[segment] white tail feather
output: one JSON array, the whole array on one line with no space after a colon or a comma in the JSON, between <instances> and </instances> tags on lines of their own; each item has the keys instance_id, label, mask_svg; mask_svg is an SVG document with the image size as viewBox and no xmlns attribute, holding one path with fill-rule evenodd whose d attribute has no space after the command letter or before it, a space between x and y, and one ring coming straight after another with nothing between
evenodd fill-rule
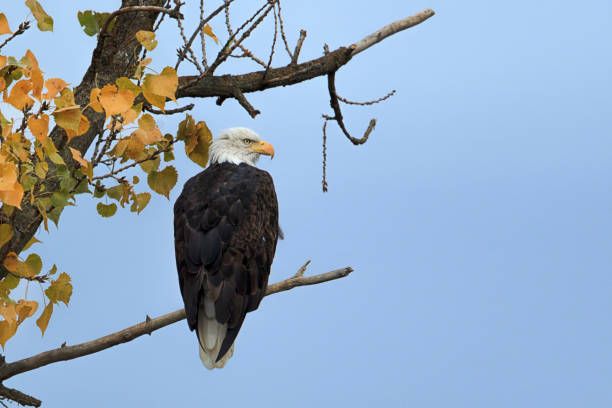
<instances>
[{"instance_id":1,"label":"white tail feather","mask_svg":"<svg viewBox=\"0 0 612 408\"><path fill-rule=\"evenodd\" d=\"M204 301L200 303L198 313L198 321L199 353L201 359L204 365L209 369L220 368L224 366L233 354L234 348L233 344L223 358L217 362L218 355L227 331L227 324L221 324L215 320L215 315L214 302L210 299L204 296Z\"/></svg>"}]
</instances>

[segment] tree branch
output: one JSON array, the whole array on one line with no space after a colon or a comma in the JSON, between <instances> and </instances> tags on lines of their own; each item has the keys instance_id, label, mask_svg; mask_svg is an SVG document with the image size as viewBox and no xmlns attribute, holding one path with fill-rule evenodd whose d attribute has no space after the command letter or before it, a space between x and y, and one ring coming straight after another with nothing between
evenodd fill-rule
<instances>
[{"instance_id":1,"label":"tree branch","mask_svg":"<svg viewBox=\"0 0 612 408\"><path fill-rule=\"evenodd\" d=\"M285 67L268 69L241 75L207 76L179 76L179 86L176 94L176 98L193 97L216 97L229 98L234 97L236 86L243 94L257 91L261 91L275 87L292 85L334 72L347 63L352 57L388 37L394 34L423 22L435 14L432 9L426 9L410 17L399 20L386 26L348 47L342 47L327 54L317 59L300 64L291 64Z\"/></svg>"},{"instance_id":2,"label":"tree branch","mask_svg":"<svg viewBox=\"0 0 612 408\"><path fill-rule=\"evenodd\" d=\"M27 406L40 407L42 402L36 398L15 389L9 388L4 386L0 384L0 397L6 399L16 402L21 405Z\"/></svg>"},{"instance_id":3,"label":"tree branch","mask_svg":"<svg viewBox=\"0 0 612 408\"><path fill-rule=\"evenodd\" d=\"M91 341L71 346L65 346L10 363L0 365L0 382L19 374L33 370L52 363L69 360L98 352L103 350L132 340L146 334L150 334L154 331L182 320L186 317L184 308L153 319L148 317L142 322L127 328ZM289 290L299 286L314 285L348 276L353 270L350 266L317 275L302 277L306 264L292 277L283 281L268 286L265 296Z\"/></svg>"}]
</instances>

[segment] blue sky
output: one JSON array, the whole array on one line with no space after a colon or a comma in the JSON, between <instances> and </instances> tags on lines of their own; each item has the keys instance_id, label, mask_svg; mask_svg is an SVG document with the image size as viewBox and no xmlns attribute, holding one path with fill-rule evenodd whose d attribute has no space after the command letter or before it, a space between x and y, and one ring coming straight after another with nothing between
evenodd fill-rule
<instances>
[{"instance_id":1,"label":"blue sky","mask_svg":"<svg viewBox=\"0 0 612 408\"><path fill-rule=\"evenodd\" d=\"M275 178L285 239L278 247L270 282L290 277L307 259L313 260L308 273L320 273L350 264L356 271L346 279L267 297L258 311L249 315L236 343L236 353L225 369L208 372L199 361L195 337L183 321L127 344L85 358L57 364L15 377L6 383L38 397L49 407L130 405L153 407L207 405L219 407L246 405L277 407L347 406L480 407L609 407L612 403L612 324L609 317L612 309L612 140L612 59L610 52L612 5L609 1L468 2L422 1L286 2L283 7L290 42L295 44L300 27L309 31L301 58L318 58L326 41L332 48L350 44L386 24L429 7L438 14L422 25L395 36L359 55L337 73L338 93L355 100L374 99L395 88L397 95L373 108L345 108L346 126L359 135L373 116L379 122L368 144L354 148L330 122L328 146L328 194L321 193L321 113L329 113L326 79L246 96L263 113L254 120L233 100L218 108L212 99L198 101L192 115L207 122L213 132L232 126L249 126L276 147L277 157L260 163ZM173 255L172 206L181 189L176 187L169 201L158 195L139 217L123 210L110 220L96 216L94 200L84 198L63 213L59 229L38 234L45 243L36 249L50 267L53 262L73 276L74 292L69 308L58 308L43 339L35 324L25 325L4 351L10 361L61 345L86 341L181 307ZM80 32L74 6L42 2L57 22L54 34L31 31L7 47L6 53L20 55L30 46L48 76L60 76L77 85L88 65L95 41ZM167 26L153 55L157 67L174 64L178 40L173 26ZM178 154L179 186L199 169ZM2 6L13 26L28 13L20 3ZM252 43L254 51L267 49L271 35L269 26ZM257 68L238 61L220 72L246 72ZM161 119L162 131L174 132L180 116ZM236 2L235 20L248 10L245 2ZM79 9L98 9L100 2L80 1ZM279 47L277 64L287 63ZM212 28L222 34L220 20Z\"/></svg>"}]
</instances>

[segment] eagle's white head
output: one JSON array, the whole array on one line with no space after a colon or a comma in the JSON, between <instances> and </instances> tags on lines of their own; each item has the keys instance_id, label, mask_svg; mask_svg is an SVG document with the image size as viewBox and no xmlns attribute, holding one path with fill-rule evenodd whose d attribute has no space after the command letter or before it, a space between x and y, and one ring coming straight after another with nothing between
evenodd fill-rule
<instances>
[{"instance_id":1,"label":"eagle's white head","mask_svg":"<svg viewBox=\"0 0 612 408\"><path fill-rule=\"evenodd\" d=\"M235 164L245 163L254 166L262 154L274 157L274 150L273 146L266 142L261 140L257 133L247 128L241 127L237 127L224 130L213 141L210 147L210 164L227 162Z\"/></svg>"}]
</instances>

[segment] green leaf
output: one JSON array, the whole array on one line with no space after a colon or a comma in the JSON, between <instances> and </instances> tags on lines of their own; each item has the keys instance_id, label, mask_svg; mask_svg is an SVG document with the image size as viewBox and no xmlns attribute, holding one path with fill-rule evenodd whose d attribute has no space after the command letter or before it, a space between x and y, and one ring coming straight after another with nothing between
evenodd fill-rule
<instances>
[{"instance_id":1,"label":"green leaf","mask_svg":"<svg viewBox=\"0 0 612 408\"><path fill-rule=\"evenodd\" d=\"M168 166L163 170L159 172L153 171L147 176L147 181L152 190L164 196L169 199L169 193L176 184L178 177L176 169L172 166Z\"/></svg>"},{"instance_id":2,"label":"green leaf","mask_svg":"<svg viewBox=\"0 0 612 408\"><path fill-rule=\"evenodd\" d=\"M124 187L123 183L121 183L117 185L106 190L106 193L108 197L115 200L120 201L120 200L124 193Z\"/></svg>"},{"instance_id":3,"label":"green leaf","mask_svg":"<svg viewBox=\"0 0 612 408\"><path fill-rule=\"evenodd\" d=\"M53 31L53 20L44 10L37 0L26 0L25 4L31 11L37 21L37 25L40 31Z\"/></svg>"},{"instance_id":4,"label":"green leaf","mask_svg":"<svg viewBox=\"0 0 612 408\"><path fill-rule=\"evenodd\" d=\"M11 225L7 224L1 224L0 227L0 248L4 246L6 243L10 241L13 236L13 228Z\"/></svg>"},{"instance_id":5,"label":"green leaf","mask_svg":"<svg viewBox=\"0 0 612 408\"><path fill-rule=\"evenodd\" d=\"M115 81L119 89L122 90L124 89L129 90L133 92L135 96L138 96L141 92L141 87L140 87L130 80L129 78L125 77L120 77ZM135 111L139 113L140 111L137 110ZM141 110L142 105L141 104L140 110Z\"/></svg>"},{"instance_id":6,"label":"green leaf","mask_svg":"<svg viewBox=\"0 0 612 408\"><path fill-rule=\"evenodd\" d=\"M35 254L30 254L27 258L25 262L19 262L17 265L17 274L22 277L32 277L37 276L40 272L42 268L42 261L39 255Z\"/></svg>"},{"instance_id":7,"label":"green leaf","mask_svg":"<svg viewBox=\"0 0 612 408\"><path fill-rule=\"evenodd\" d=\"M153 159L147 160L139 164L141 168L144 172L148 174L158 169L160 164L160 159L159 155Z\"/></svg>"},{"instance_id":8,"label":"green leaf","mask_svg":"<svg viewBox=\"0 0 612 408\"><path fill-rule=\"evenodd\" d=\"M52 303L63 302L67 307L72 294L73 288L70 277L66 272L62 272L56 280L52 281L50 286L44 292Z\"/></svg>"},{"instance_id":9,"label":"green leaf","mask_svg":"<svg viewBox=\"0 0 612 408\"><path fill-rule=\"evenodd\" d=\"M53 221L56 226L57 227L58 227L59 221L60 216L63 211L63 207L56 207L47 213L47 217Z\"/></svg>"},{"instance_id":10,"label":"green leaf","mask_svg":"<svg viewBox=\"0 0 612 408\"><path fill-rule=\"evenodd\" d=\"M179 127L177 133L177 140L184 140L188 137L195 132L195 122L192 116L187 113L185 119L179 123Z\"/></svg>"},{"instance_id":11,"label":"green leaf","mask_svg":"<svg viewBox=\"0 0 612 408\"><path fill-rule=\"evenodd\" d=\"M57 266L54 264L52 268L49 270L48 274L50 275L54 275L57 271Z\"/></svg>"},{"instance_id":12,"label":"green leaf","mask_svg":"<svg viewBox=\"0 0 612 408\"><path fill-rule=\"evenodd\" d=\"M39 178L43 179L45 178L48 171L48 163L45 161L40 161L36 163L35 169L35 173Z\"/></svg>"},{"instance_id":13,"label":"green leaf","mask_svg":"<svg viewBox=\"0 0 612 408\"><path fill-rule=\"evenodd\" d=\"M98 184L95 185L93 196L96 198L102 198L104 195L106 191L105 187L101 184L100 184L98 180Z\"/></svg>"},{"instance_id":14,"label":"green leaf","mask_svg":"<svg viewBox=\"0 0 612 408\"><path fill-rule=\"evenodd\" d=\"M117 209L117 205L114 203L107 205L100 202L97 205L97 210L98 212L101 216L106 218L111 217L116 213Z\"/></svg>"},{"instance_id":15,"label":"green leaf","mask_svg":"<svg viewBox=\"0 0 612 408\"><path fill-rule=\"evenodd\" d=\"M146 207L149 202L151 198L151 194L146 192L138 194L135 194L133 198L133 202L130 208L131 212L136 212L139 214Z\"/></svg>"},{"instance_id":16,"label":"green leaf","mask_svg":"<svg viewBox=\"0 0 612 408\"><path fill-rule=\"evenodd\" d=\"M91 36L98 34L101 30L110 14L111 13L101 13L91 10L87 10L85 11L79 11L77 15L79 22L83 29L86 35ZM108 30L112 30L113 21L109 25Z\"/></svg>"},{"instance_id":17,"label":"green leaf","mask_svg":"<svg viewBox=\"0 0 612 408\"><path fill-rule=\"evenodd\" d=\"M32 237L26 244L22 250L22 252L25 251L30 248L33 244L41 242L42 241L38 240L35 236L32 236Z\"/></svg>"}]
</instances>

